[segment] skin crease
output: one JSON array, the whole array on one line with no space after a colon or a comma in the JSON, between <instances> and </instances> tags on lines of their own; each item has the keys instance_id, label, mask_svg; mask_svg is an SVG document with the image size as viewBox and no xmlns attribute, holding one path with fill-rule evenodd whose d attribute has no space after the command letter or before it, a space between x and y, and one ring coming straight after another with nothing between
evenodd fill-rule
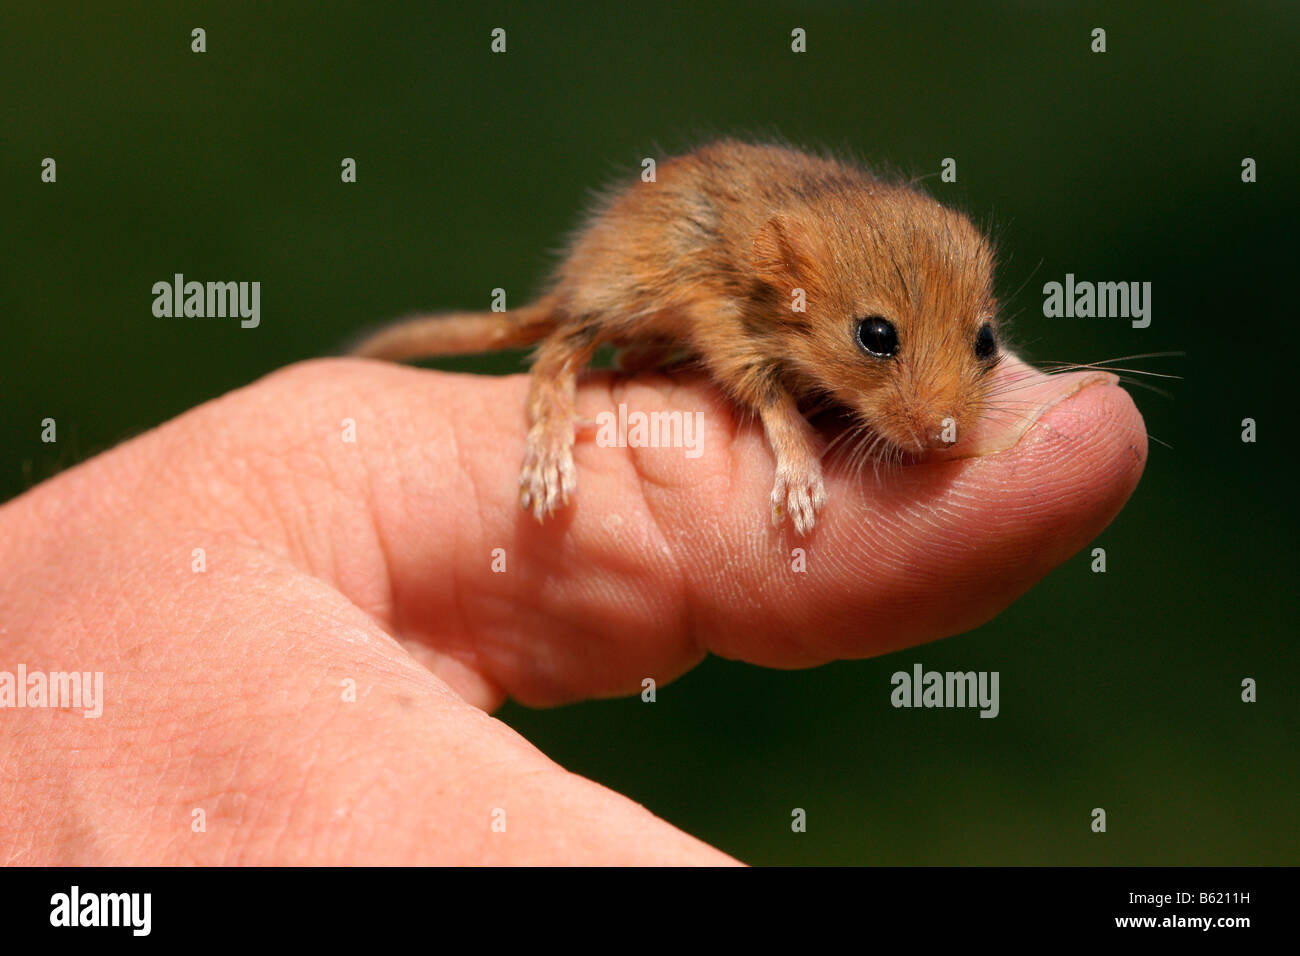
<instances>
[{"instance_id":1,"label":"skin crease","mask_svg":"<svg viewBox=\"0 0 1300 956\"><path fill-rule=\"evenodd\" d=\"M0 709L0 862L12 864L728 863L730 859L604 787L567 773L487 712L507 694L534 705L638 691L645 675L663 685L711 652L772 667L801 667L884 652L977 627L1094 537L1123 506L1145 467L1146 433L1131 399L1107 378L1022 374L1014 426L1006 416L979 448L1003 451L917 465L860 482L829 461L830 500L811 538L770 526L761 507L771 483L772 450L702 378L592 374L579 384L578 411L586 419L612 407L704 412L703 456L688 461L679 449L606 449L580 434L576 453L585 481L571 508L541 527L518 508L512 476L523 448L526 377L464 377L345 358L297 364L205 405L44 483L0 508L0 669L104 671L107 701L98 720L62 709ZM790 573L790 548L807 548L807 574ZM506 549L508 572L490 573L491 550ZM356 444L339 440L344 418L357 421ZM507 832L490 831L493 808L506 809ZM190 570L195 547L206 549L206 573ZM357 702L342 703L340 684L355 679ZM191 831L193 809L206 811L206 832Z\"/></svg>"}]
</instances>

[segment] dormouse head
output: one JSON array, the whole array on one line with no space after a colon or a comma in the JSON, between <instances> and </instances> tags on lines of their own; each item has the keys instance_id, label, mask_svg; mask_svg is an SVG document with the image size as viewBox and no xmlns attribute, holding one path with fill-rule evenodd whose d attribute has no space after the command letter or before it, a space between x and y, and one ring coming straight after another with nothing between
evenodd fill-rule
<instances>
[{"instance_id":1,"label":"dormouse head","mask_svg":"<svg viewBox=\"0 0 1300 956\"><path fill-rule=\"evenodd\" d=\"M772 294L766 299L785 368L806 387L827 391L900 453L918 455L959 442L983 412L992 372L1002 354L994 292L994 255L989 243L966 217L906 188L879 185L869 193L821 197L816 204L771 217L759 230L753 241L753 265Z\"/></svg>"}]
</instances>

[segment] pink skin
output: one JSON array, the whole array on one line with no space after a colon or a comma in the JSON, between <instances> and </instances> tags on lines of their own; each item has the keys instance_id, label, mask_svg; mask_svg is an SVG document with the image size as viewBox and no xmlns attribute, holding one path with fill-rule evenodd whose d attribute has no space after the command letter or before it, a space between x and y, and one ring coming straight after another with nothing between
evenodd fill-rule
<instances>
[{"instance_id":1,"label":"pink skin","mask_svg":"<svg viewBox=\"0 0 1300 956\"><path fill-rule=\"evenodd\" d=\"M578 392L580 418L615 408L704 411L703 456L688 460L680 449L607 449L581 431L575 453L579 485L572 506L541 527L517 506L526 378L460 377L353 359L299 364L215 401L48 481L0 509L0 669L104 671L107 699L99 719L60 709L0 709L0 862L13 864L726 863L730 859L604 787L569 774L488 713L508 695L533 705L636 692L647 675L663 685L711 652L777 668L878 654L970 629L989 618L1095 536L1123 506L1145 466L1145 429L1128 395L1103 377L1027 378L1016 409L1045 411L1024 434L969 436L967 448L990 453L912 466L880 484L827 467L828 502L808 539L768 524L773 459L756 425L740 426L710 387L695 379L587 377ZM807 550L807 574L790 572L791 548ZM505 548L507 572L491 573L492 549ZM341 441L343 419L356 420L356 443ZM193 548L206 549L206 572L191 570ZM492 832L494 809L505 809L506 833ZM192 831L193 810L205 811L206 832ZM356 702L341 700L346 679L356 681Z\"/></svg>"}]
</instances>

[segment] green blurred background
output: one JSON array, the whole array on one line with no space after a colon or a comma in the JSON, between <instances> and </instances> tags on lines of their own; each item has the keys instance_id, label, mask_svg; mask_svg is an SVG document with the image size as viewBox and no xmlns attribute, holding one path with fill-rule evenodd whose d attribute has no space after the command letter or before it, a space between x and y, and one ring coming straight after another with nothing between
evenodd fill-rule
<instances>
[{"instance_id":1,"label":"green blurred background","mask_svg":"<svg viewBox=\"0 0 1300 956\"><path fill-rule=\"evenodd\" d=\"M1187 355L1138 365L1181 375L1169 398L1135 390L1151 434L1160 439L1131 503L1102 537L1110 571L1093 575L1085 551L1054 572L999 618L974 632L897 655L785 674L712 659L644 705L637 697L536 712L509 704L500 715L566 767L622 791L688 831L752 863L1297 863L1295 540L1293 476L1297 121L1295 68L1300 22L1294 4L1027 4L870 3L586 5L228 3L5 5L0 63L4 359L1 498L285 363L333 351L359 330L418 308L483 307L497 285L518 305L538 286L590 188L713 132L777 132L796 142L844 147L913 175L936 173L944 156L958 159L958 183L926 186L995 229L1003 253L1002 284L1019 343L1033 360L1090 360L1177 349ZM1002 715L983 721L971 710L892 710L889 675L919 660L929 669L1000 670ZM234 320L154 319L150 286L178 271L195 278L262 281L262 327L245 332ZM1080 278L1153 282L1153 324L1143 331L1115 319L1043 319L1041 286L1069 271ZM504 372L518 362L497 357L454 366ZM507 28L508 54L489 54L489 30ZM58 419L60 443L40 444L39 422ZM358 159L358 184L340 184L342 157ZM1110 832L1091 834L1089 811L1106 807ZM1240 703L1240 680L1259 680L1259 703ZM1240 419L1258 419L1259 443L1240 442ZM1107 29L1108 53L1089 52L1091 28ZM807 29L808 53L790 53L790 29ZM38 180L43 157L58 160L57 185ZM208 53L190 53L191 28L206 28ZM791 807L808 810L808 832L791 833ZM1257 159L1259 182L1242 184L1241 159Z\"/></svg>"}]
</instances>

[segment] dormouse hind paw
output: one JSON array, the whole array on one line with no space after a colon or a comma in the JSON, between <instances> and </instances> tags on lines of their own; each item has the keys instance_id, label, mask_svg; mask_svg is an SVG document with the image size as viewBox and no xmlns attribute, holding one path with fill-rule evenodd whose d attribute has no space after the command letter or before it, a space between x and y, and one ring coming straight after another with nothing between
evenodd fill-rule
<instances>
[{"instance_id":1,"label":"dormouse hind paw","mask_svg":"<svg viewBox=\"0 0 1300 956\"><path fill-rule=\"evenodd\" d=\"M539 523L569 503L570 497L576 489L576 474L570 441L565 441L536 431L529 436L528 448L520 474L520 502L523 509L530 512Z\"/></svg>"}]
</instances>

